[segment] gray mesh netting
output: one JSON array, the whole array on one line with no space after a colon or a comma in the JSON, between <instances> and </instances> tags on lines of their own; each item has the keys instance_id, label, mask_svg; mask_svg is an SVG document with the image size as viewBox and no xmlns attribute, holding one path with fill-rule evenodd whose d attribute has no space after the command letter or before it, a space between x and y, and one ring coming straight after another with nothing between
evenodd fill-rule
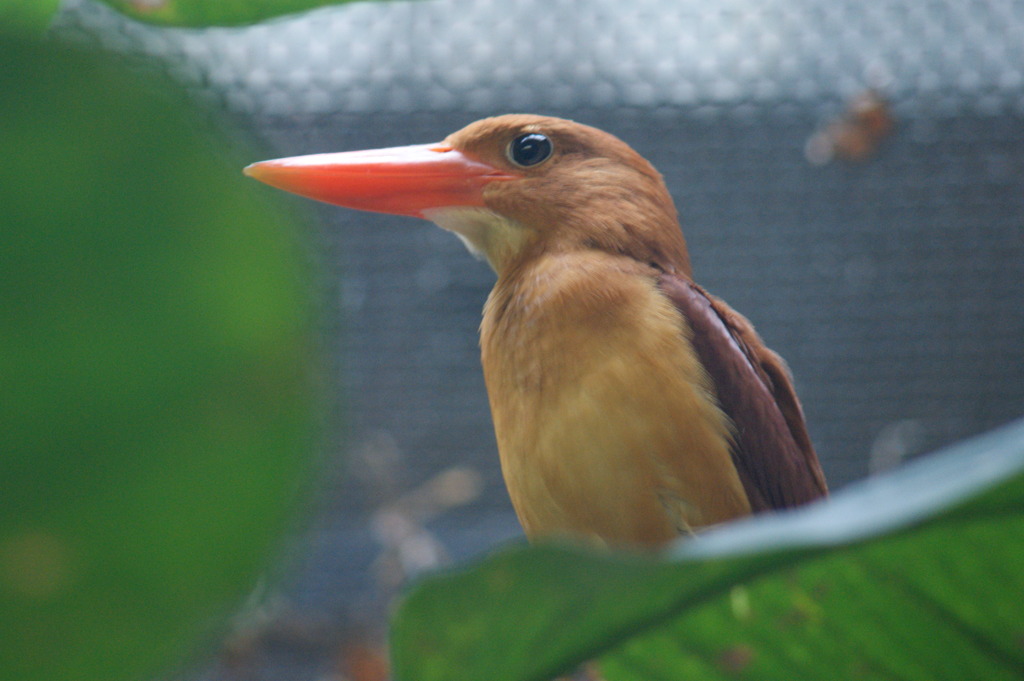
<instances>
[{"instance_id":1,"label":"gray mesh netting","mask_svg":"<svg viewBox=\"0 0 1024 681\"><path fill-rule=\"evenodd\" d=\"M887 81L889 93L901 106L942 111L1020 111L1024 77L1024 42L1013 38L1024 23L1024 6L1014 1L855 2L814 0L721 0L714 2L655 0L556 0L552 1L446 0L439 1L367 3L323 9L241 30L165 31L118 20L105 8L79 1L68 3L57 29L87 32L109 48L168 57L171 68L237 111L262 114L492 111L714 105L729 110L752 104L794 103L811 110L863 87L866 78Z\"/></svg>"},{"instance_id":2,"label":"gray mesh netting","mask_svg":"<svg viewBox=\"0 0 1024 681\"><path fill-rule=\"evenodd\" d=\"M274 156L435 141L481 115L523 110L569 117L612 131L649 158L665 176L680 210L698 280L748 316L793 369L815 443L833 487L1024 414L1024 5L1020 0L857 2L851 0L687 1L439 0L350 4L242 29L168 30L131 23L96 3L66 2L52 32L134 56L153 55L202 97L252 126ZM319 514L299 544L301 557L281 590L296 613L349 613L367 602L376 613L385 545L403 570L475 553L519 532L499 475L474 333L493 275L449 235L422 222L309 205L321 219L316 235L331 282L324 297L326 332L340 359L336 384L346 401L348 472L326 476ZM861 162L809 162L808 140L869 86L890 102L893 131ZM484 491L471 503L421 518L425 531L378 509L451 465L479 473ZM300 663L283 652L252 673L265 679ZM312 654L303 665L327 664Z\"/></svg>"}]
</instances>

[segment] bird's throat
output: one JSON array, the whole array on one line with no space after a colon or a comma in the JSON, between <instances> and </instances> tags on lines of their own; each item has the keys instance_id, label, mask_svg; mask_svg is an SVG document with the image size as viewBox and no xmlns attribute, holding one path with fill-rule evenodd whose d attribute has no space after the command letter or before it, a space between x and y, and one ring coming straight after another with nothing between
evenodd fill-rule
<instances>
[{"instance_id":1,"label":"bird's throat","mask_svg":"<svg viewBox=\"0 0 1024 681\"><path fill-rule=\"evenodd\" d=\"M494 271L500 273L504 267L522 251L529 238L527 229L511 220L485 208L463 207L442 207L423 211L425 217L444 229L457 235L471 253L476 257L486 259Z\"/></svg>"}]
</instances>

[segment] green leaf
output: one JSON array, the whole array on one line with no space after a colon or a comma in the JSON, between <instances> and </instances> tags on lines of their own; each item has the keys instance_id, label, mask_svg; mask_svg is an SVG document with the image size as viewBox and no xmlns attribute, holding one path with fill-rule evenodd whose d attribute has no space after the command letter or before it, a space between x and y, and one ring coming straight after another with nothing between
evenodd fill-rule
<instances>
[{"instance_id":1,"label":"green leaf","mask_svg":"<svg viewBox=\"0 0 1024 681\"><path fill-rule=\"evenodd\" d=\"M254 23L284 15L308 10L329 5L344 4L355 0L100 0L126 15L149 23L183 27L234 26Z\"/></svg>"},{"instance_id":2,"label":"green leaf","mask_svg":"<svg viewBox=\"0 0 1024 681\"><path fill-rule=\"evenodd\" d=\"M797 511L738 522L679 544L664 557L601 553L556 546L511 547L464 570L424 580L411 591L392 622L392 651L396 679L423 681L487 679L494 681L543 681L596 657L607 681L657 681L663 679L791 679L833 681L840 679L1018 679L1024 676L1024 448L1024 420L907 465L898 472L845 488L827 501Z\"/></svg>"},{"instance_id":3,"label":"green leaf","mask_svg":"<svg viewBox=\"0 0 1024 681\"><path fill-rule=\"evenodd\" d=\"M17 33L32 35L41 35L49 25L60 4L60 0L4 0L0 8L0 32Z\"/></svg>"},{"instance_id":4,"label":"green leaf","mask_svg":"<svg viewBox=\"0 0 1024 681\"><path fill-rule=\"evenodd\" d=\"M198 124L170 83L146 80L114 59L53 44L0 40L0 70L0 185L3 189L0 235L0 522L0 678L22 681L145 679L176 659L250 589L288 518L307 466L314 416L307 292L294 228L258 187L241 176L242 159L232 160Z\"/></svg>"}]
</instances>

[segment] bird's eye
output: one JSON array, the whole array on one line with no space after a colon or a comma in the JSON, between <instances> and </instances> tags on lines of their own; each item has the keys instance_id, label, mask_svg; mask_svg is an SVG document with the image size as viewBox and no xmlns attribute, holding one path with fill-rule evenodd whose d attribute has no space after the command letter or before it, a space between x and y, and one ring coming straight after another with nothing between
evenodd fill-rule
<instances>
[{"instance_id":1,"label":"bird's eye","mask_svg":"<svg viewBox=\"0 0 1024 681\"><path fill-rule=\"evenodd\" d=\"M534 166L546 160L551 156L553 149L552 143L548 137L539 133L528 133L517 137L509 144L508 155L511 161L517 165L524 167Z\"/></svg>"}]
</instances>

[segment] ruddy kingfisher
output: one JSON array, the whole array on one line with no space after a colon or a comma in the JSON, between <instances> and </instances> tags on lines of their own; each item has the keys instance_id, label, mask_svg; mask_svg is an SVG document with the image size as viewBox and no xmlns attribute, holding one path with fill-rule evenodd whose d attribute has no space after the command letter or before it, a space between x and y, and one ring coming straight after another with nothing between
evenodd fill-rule
<instances>
[{"instance_id":1,"label":"ruddy kingfisher","mask_svg":"<svg viewBox=\"0 0 1024 681\"><path fill-rule=\"evenodd\" d=\"M302 156L254 163L244 172L270 185L311 198L351 208L424 218L457 235L473 253L486 259L498 276L484 307L480 336L483 368L504 479L519 519L529 539L562 536L614 547L657 547L680 536L749 514L796 506L827 495L827 487L785 362L766 347L748 320L694 282L688 253L672 199L659 173L628 145L606 132L567 120L533 115L506 115L477 121L435 144Z\"/></svg>"}]
</instances>

